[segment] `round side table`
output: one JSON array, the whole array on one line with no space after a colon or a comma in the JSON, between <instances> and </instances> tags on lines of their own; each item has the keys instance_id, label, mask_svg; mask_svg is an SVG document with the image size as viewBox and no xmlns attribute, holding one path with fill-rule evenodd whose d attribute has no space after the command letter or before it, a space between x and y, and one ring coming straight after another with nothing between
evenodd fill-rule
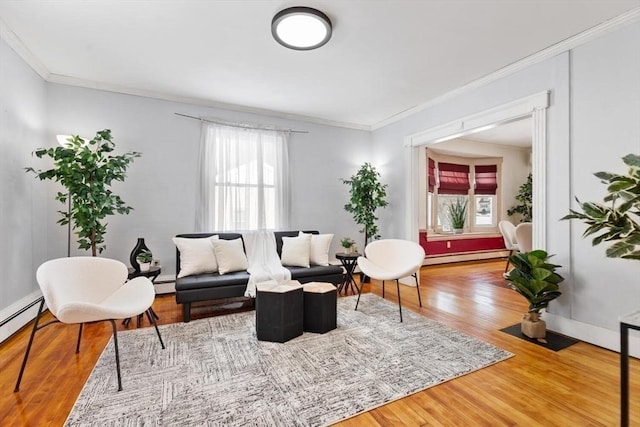
<instances>
[{"instance_id":1,"label":"round side table","mask_svg":"<svg viewBox=\"0 0 640 427\"><path fill-rule=\"evenodd\" d=\"M346 295L350 289L354 296L358 290L358 286L353 275L353 271L354 271L357 264L357 258L362 255L358 253L336 253L336 259L340 260L342 265L345 269L345 273L343 276L343 282L338 287L338 293L342 293L343 289Z\"/></svg>"}]
</instances>

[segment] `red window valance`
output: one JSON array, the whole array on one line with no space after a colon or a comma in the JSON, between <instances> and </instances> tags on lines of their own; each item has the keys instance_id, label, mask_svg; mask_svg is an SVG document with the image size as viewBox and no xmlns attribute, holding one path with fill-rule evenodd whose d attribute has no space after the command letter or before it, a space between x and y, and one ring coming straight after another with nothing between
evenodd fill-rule
<instances>
[{"instance_id":1,"label":"red window valance","mask_svg":"<svg viewBox=\"0 0 640 427\"><path fill-rule=\"evenodd\" d=\"M435 163L433 159L429 158L428 159L428 192L433 192L436 184L435 169Z\"/></svg>"},{"instance_id":2,"label":"red window valance","mask_svg":"<svg viewBox=\"0 0 640 427\"><path fill-rule=\"evenodd\" d=\"M439 181L438 194L457 195L467 195L470 187L469 178L469 166L449 163L438 163L438 171Z\"/></svg>"},{"instance_id":3,"label":"red window valance","mask_svg":"<svg viewBox=\"0 0 640 427\"><path fill-rule=\"evenodd\" d=\"M475 165L475 189L474 193L477 195L495 195L497 188L497 165Z\"/></svg>"}]
</instances>

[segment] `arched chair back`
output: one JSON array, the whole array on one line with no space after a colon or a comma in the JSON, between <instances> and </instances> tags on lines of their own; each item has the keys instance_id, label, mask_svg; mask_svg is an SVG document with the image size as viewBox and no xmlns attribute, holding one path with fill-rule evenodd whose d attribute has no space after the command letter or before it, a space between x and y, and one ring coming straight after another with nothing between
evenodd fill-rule
<instances>
[{"instance_id":1,"label":"arched chair back","mask_svg":"<svg viewBox=\"0 0 640 427\"><path fill-rule=\"evenodd\" d=\"M528 222L524 223L520 223L515 230L515 235L518 242L519 250L522 252L529 252L533 250L532 245L532 223Z\"/></svg>"},{"instance_id":2,"label":"arched chair back","mask_svg":"<svg viewBox=\"0 0 640 427\"><path fill-rule=\"evenodd\" d=\"M396 239L385 239L372 242L365 247L365 257L358 257L358 265L361 271L367 276L373 279L381 280L383 284L383 299L384 297L384 291L385 281L390 280L395 280L397 285L398 299L400 315L400 321L402 321L402 311L400 295L399 279L410 276L414 277L418 294L419 304L421 306L421 299L419 289L419 281L417 275L418 271L422 265L425 255L424 249L417 243L412 241ZM356 311L358 306L362 289L360 285L358 300L356 304Z\"/></svg>"},{"instance_id":3,"label":"arched chair back","mask_svg":"<svg viewBox=\"0 0 640 427\"><path fill-rule=\"evenodd\" d=\"M505 273L507 273L510 262L509 257L515 252L519 251L519 246L516 239L515 234L515 225L509 221L503 220L498 223L499 229L502 235L506 249L509 250L509 255L508 253L505 269Z\"/></svg>"},{"instance_id":4,"label":"arched chair back","mask_svg":"<svg viewBox=\"0 0 640 427\"><path fill-rule=\"evenodd\" d=\"M114 320L128 318L145 313L154 326L163 350L165 347L154 317L149 310L155 298L155 290L151 281L145 277L137 277L127 281L128 269L122 262L110 259L95 257L69 257L47 261L38 268L36 277L43 295L40 299L40 305L26 350L14 391L18 392L36 332L40 329L57 322L80 325L75 353L79 352L83 324L98 321L109 321L112 326L119 391L122 387L116 326ZM40 326L39 325L45 303L55 319Z\"/></svg>"}]
</instances>

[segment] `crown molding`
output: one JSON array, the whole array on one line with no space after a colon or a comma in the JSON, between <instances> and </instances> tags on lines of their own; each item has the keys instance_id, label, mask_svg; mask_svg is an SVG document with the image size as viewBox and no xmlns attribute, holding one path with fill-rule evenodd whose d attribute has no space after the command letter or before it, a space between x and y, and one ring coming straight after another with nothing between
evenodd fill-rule
<instances>
[{"instance_id":1,"label":"crown molding","mask_svg":"<svg viewBox=\"0 0 640 427\"><path fill-rule=\"evenodd\" d=\"M288 113L272 110L214 101L202 98L180 96L164 92L141 89L117 85L108 83L104 83L56 74L49 74L47 82L66 85L100 90L173 102L176 102L207 107L280 118L324 125L360 130L371 131L370 126L313 117Z\"/></svg>"},{"instance_id":2,"label":"crown molding","mask_svg":"<svg viewBox=\"0 0 640 427\"><path fill-rule=\"evenodd\" d=\"M26 46L19 38L6 24L1 18L0 21L0 38L6 41L7 44L44 80L47 81L50 75L49 71L31 51Z\"/></svg>"},{"instance_id":3,"label":"crown molding","mask_svg":"<svg viewBox=\"0 0 640 427\"><path fill-rule=\"evenodd\" d=\"M528 67L558 55L627 25L640 21L640 7L638 7L564 40L478 79L466 84L424 103L403 111L371 126L372 131L382 128L429 108L488 84Z\"/></svg>"}]
</instances>

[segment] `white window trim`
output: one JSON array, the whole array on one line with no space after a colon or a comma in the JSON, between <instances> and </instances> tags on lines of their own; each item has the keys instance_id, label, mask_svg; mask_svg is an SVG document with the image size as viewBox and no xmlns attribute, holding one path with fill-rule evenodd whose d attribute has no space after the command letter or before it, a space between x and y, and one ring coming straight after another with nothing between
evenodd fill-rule
<instances>
[{"instance_id":1,"label":"white window trim","mask_svg":"<svg viewBox=\"0 0 640 427\"><path fill-rule=\"evenodd\" d=\"M428 157L432 159L436 162L436 185L433 193L433 202L431 207L427 206L431 213L432 223L430 228L427 224L427 234L443 234L450 235L452 232L446 232L437 226L438 198L438 194L437 190L439 183L437 168L438 164L442 162L469 166L469 174L470 188L467 194L468 199L467 218L467 225L462 234L492 234L499 233L498 223L501 219L500 214L502 207L502 192L501 188L502 166L503 159L499 157L493 157L473 158L461 156L453 156L445 155L430 151ZM479 226L475 225L475 218L472 214L475 210L475 165L496 165L497 169L497 179L498 185L495 196L496 203L493 209L494 217L492 221L492 225L484 226ZM423 190L428 191L426 187Z\"/></svg>"},{"instance_id":2,"label":"white window trim","mask_svg":"<svg viewBox=\"0 0 640 427\"><path fill-rule=\"evenodd\" d=\"M419 238L419 191L420 155L424 156L423 147L477 132L511 122L526 117L532 117L532 174L537 178L533 190L533 205L537 207L533 212L533 246L546 250L546 201L544 196L546 189L546 115L549 104L549 91L544 91L468 116L462 117L454 121L407 136L404 140L406 165L405 172L406 206L406 238L417 242Z\"/></svg>"}]
</instances>

